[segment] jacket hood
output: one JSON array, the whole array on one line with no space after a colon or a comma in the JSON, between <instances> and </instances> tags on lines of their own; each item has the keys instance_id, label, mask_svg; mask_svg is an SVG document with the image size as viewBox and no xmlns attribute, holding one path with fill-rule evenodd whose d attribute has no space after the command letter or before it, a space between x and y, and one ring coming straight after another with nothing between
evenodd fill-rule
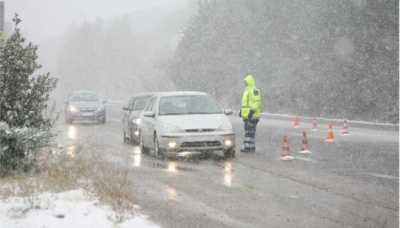
<instances>
[{"instance_id":1,"label":"jacket hood","mask_svg":"<svg viewBox=\"0 0 400 228\"><path fill-rule=\"evenodd\" d=\"M255 86L255 80L253 76L252 75L248 75L244 78L245 84L246 82L246 87L250 87L250 88Z\"/></svg>"}]
</instances>

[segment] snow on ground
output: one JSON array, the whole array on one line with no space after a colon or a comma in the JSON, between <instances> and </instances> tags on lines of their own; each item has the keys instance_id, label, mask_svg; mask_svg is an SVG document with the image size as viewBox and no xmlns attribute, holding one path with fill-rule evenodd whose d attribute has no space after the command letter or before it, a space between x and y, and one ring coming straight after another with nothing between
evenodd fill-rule
<instances>
[{"instance_id":1,"label":"snow on ground","mask_svg":"<svg viewBox=\"0 0 400 228\"><path fill-rule=\"evenodd\" d=\"M100 228L129 228L133 227L138 228L155 228L160 227L147 220L146 216L135 214L134 217L128 219L121 223L113 222L112 218L115 214L109 207L100 205L95 199L90 201L83 190L75 190L56 194L45 193L32 197L25 198L17 197L12 197L0 202L0 227L15 228L70 228L68 227L81 228L93 227Z\"/></svg>"}]
</instances>

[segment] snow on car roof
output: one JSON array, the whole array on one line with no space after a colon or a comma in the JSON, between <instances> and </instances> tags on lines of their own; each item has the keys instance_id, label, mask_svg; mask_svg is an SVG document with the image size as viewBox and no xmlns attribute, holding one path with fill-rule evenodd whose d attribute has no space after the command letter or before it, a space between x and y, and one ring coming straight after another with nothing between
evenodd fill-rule
<instances>
[{"instance_id":1,"label":"snow on car roof","mask_svg":"<svg viewBox=\"0 0 400 228\"><path fill-rule=\"evenodd\" d=\"M175 96L192 95L208 95L208 94L204 92L194 91L171 91L169 92L163 92L157 93L154 95L163 96Z\"/></svg>"},{"instance_id":2,"label":"snow on car roof","mask_svg":"<svg viewBox=\"0 0 400 228\"><path fill-rule=\"evenodd\" d=\"M158 93L150 92L144 92L142 93L137 93L131 96L131 98L133 98L145 96L152 96Z\"/></svg>"},{"instance_id":3,"label":"snow on car roof","mask_svg":"<svg viewBox=\"0 0 400 228\"><path fill-rule=\"evenodd\" d=\"M82 94L93 94L97 95L97 93L93 91L87 90L76 90L78 91L74 91L70 93L71 95Z\"/></svg>"}]
</instances>

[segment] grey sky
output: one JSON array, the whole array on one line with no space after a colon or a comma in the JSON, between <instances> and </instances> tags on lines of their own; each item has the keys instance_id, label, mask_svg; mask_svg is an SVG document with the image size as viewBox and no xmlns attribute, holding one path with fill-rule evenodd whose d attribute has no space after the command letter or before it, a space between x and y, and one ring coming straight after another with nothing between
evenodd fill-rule
<instances>
[{"instance_id":1,"label":"grey sky","mask_svg":"<svg viewBox=\"0 0 400 228\"><path fill-rule=\"evenodd\" d=\"M23 29L30 39L37 41L42 41L62 34L69 25L83 21L90 21L99 18L108 18L133 12L139 10L148 9L154 7L181 7L187 4L188 0L106 0L21 0L4 0L6 7L6 21L10 21L16 11L22 17L23 21Z\"/></svg>"}]
</instances>

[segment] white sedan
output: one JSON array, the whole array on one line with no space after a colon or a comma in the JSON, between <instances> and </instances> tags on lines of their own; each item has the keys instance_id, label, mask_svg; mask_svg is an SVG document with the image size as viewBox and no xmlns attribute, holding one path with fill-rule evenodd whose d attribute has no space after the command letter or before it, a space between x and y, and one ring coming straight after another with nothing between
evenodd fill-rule
<instances>
[{"instance_id":1,"label":"white sedan","mask_svg":"<svg viewBox=\"0 0 400 228\"><path fill-rule=\"evenodd\" d=\"M153 155L162 158L175 158L192 154L197 154L204 155L216 153L222 154L226 157L235 157L235 135L230 121L227 116L233 113L231 110L222 110L216 101L206 93L198 92L166 92L164 93L158 93L151 98L141 117L140 136L140 145L145 152L151 151Z\"/></svg>"}]
</instances>

